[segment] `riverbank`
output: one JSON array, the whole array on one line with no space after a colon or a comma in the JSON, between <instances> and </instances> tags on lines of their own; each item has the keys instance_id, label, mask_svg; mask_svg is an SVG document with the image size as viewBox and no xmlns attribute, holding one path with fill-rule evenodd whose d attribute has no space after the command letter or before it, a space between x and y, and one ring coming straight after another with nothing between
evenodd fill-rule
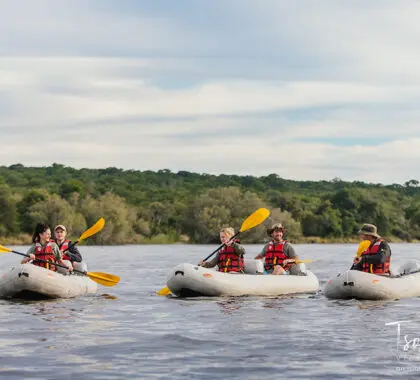
<instances>
[{"instance_id":1,"label":"riverbank","mask_svg":"<svg viewBox=\"0 0 420 380\"><path fill-rule=\"evenodd\" d=\"M136 239L136 241L131 241L127 242L127 245L152 245L175 244L192 244L188 236L184 235L177 237L170 235L171 236L160 234L153 237L147 238ZM361 240L357 237L353 238L332 238L310 237L301 237L299 238L289 240L293 244L359 244ZM31 244L32 235L23 234L13 237L0 237L0 245L24 245L26 246ZM396 237L387 237L384 239L391 243L419 243L419 240L405 241ZM257 242L254 244L263 244L267 241L262 241L261 242ZM84 242L80 244L93 245L88 242ZM100 244L103 245L107 245L112 246L112 244ZM192 243L196 245L201 243ZM78 239L74 238L73 241ZM247 245L247 242L243 243Z\"/></svg>"}]
</instances>

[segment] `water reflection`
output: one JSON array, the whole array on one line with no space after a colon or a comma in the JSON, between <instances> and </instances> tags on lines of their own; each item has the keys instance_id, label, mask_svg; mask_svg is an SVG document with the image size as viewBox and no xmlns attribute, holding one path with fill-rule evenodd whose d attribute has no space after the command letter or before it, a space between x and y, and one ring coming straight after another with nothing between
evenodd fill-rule
<instances>
[{"instance_id":1,"label":"water reflection","mask_svg":"<svg viewBox=\"0 0 420 380\"><path fill-rule=\"evenodd\" d=\"M103 294L102 294L99 296L105 299L111 300L115 300L119 299L115 296L110 294L105 293Z\"/></svg>"},{"instance_id":2,"label":"water reflection","mask_svg":"<svg viewBox=\"0 0 420 380\"><path fill-rule=\"evenodd\" d=\"M219 306L220 310L223 314L227 314L229 315L242 308L245 304L245 302L243 298L239 298L239 297L235 298L234 297L230 298L225 298L215 303Z\"/></svg>"},{"instance_id":3,"label":"water reflection","mask_svg":"<svg viewBox=\"0 0 420 380\"><path fill-rule=\"evenodd\" d=\"M289 300L295 297L291 296L279 296L277 297L272 297L264 299L262 303L262 308L267 309L280 309L284 307L285 305L285 300Z\"/></svg>"},{"instance_id":4,"label":"water reflection","mask_svg":"<svg viewBox=\"0 0 420 380\"><path fill-rule=\"evenodd\" d=\"M83 307L75 307L75 305L71 305L71 300L47 300L49 301L37 302L33 302L28 305L28 309L26 309L25 313L40 317L44 320L49 322L63 320L70 321L74 321L78 314L83 311Z\"/></svg>"},{"instance_id":5,"label":"water reflection","mask_svg":"<svg viewBox=\"0 0 420 380\"><path fill-rule=\"evenodd\" d=\"M394 304L399 301L393 300L376 300L378 301L370 300L364 300L350 299L345 300L328 300L327 302L329 306L338 307L336 306L345 307L355 307L359 309L384 309Z\"/></svg>"},{"instance_id":6,"label":"water reflection","mask_svg":"<svg viewBox=\"0 0 420 380\"><path fill-rule=\"evenodd\" d=\"M378 301L358 301L358 305L357 305L359 309L383 309L398 301L392 300L382 300Z\"/></svg>"}]
</instances>

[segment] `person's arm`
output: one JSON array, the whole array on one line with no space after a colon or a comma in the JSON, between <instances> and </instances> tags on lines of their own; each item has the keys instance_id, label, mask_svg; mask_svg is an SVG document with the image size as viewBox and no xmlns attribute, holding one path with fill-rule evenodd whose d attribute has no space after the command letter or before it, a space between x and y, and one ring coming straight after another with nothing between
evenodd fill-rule
<instances>
[{"instance_id":1,"label":"person's arm","mask_svg":"<svg viewBox=\"0 0 420 380\"><path fill-rule=\"evenodd\" d=\"M356 261L358 262L354 262L353 266L350 268L353 270L357 270L361 271L363 270L363 266L362 261Z\"/></svg>"},{"instance_id":2,"label":"person's arm","mask_svg":"<svg viewBox=\"0 0 420 380\"><path fill-rule=\"evenodd\" d=\"M62 260L62 254L57 244L53 243L55 244L52 244L53 253L55 257L55 260L58 262Z\"/></svg>"},{"instance_id":3,"label":"person's arm","mask_svg":"<svg viewBox=\"0 0 420 380\"><path fill-rule=\"evenodd\" d=\"M218 252L215 257L210 261L202 261L200 262L200 266L204 267L209 268L216 266L218 262L219 254Z\"/></svg>"},{"instance_id":4,"label":"person's arm","mask_svg":"<svg viewBox=\"0 0 420 380\"><path fill-rule=\"evenodd\" d=\"M293 263L299 259L293 247L290 243L286 242L284 246L284 254L289 258L283 261L284 264Z\"/></svg>"},{"instance_id":5,"label":"person's arm","mask_svg":"<svg viewBox=\"0 0 420 380\"><path fill-rule=\"evenodd\" d=\"M233 243L232 244L233 249L234 247L235 252L239 257L243 257L245 254L245 248L240 244L235 242Z\"/></svg>"},{"instance_id":6,"label":"person's arm","mask_svg":"<svg viewBox=\"0 0 420 380\"><path fill-rule=\"evenodd\" d=\"M73 265L68 261L64 262L63 258L63 254L61 253L60 249L57 244L54 244L53 246L53 250L55 258L55 261L59 264L65 267L71 272L73 271Z\"/></svg>"},{"instance_id":7,"label":"person's arm","mask_svg":"<svg viewBox=\"0 0 420 380\"><path fill-rule=\"evenodd\" d=\"M70 261L75 262L80 262L82 261L82 257L77 247L76 246L72 246L69 250L65 251L66 255L70 258Z\"/></svg>"},{"instance_id":8,"label":"person's arm","mask_svg":"<svg viewBox=\"0 0 420 380\"><path fill-rule=\"evenodd\" d=\"M26 253L28 255L30 255L30 257L25 257L21 260L21 264L24 264L30 261L35 259L35 244L32 244Z\"/></svg>"},{"instance_id":9,"label":"person's arm","mask_svg":"<svg viewBox=\"0 0 420 380\"><path fill-rule=\"evenodd\" d=\"M68 262L64 262L62 257L62 253L59 248L57 244L53 244L53 253L55 257L56 263L61 265L67 268L71 271L73 270L72 264L67 261Z\"/></svg>"},{"instance_id":10,"label":"person's arm","mask_svg":"<svg viewBox=\"0 0 420 380\"><path fill-rule=\"evenodd\" d=\"M377 253L373 255L363 255L361 259L369 264L380 264L385 262L391 255L391 251L389 245L385 242L381 242L378 253Z\"/></svg>"},{"instance_id":11,"label":"person's arm","mask_svg":"<svg viewBox=\"0 0 420 380\"><path fill-rule=\"evenodd\" d=\"M266 244L263 248L261 253L257 255L254 259L263 259L266 255L268 244Z\"/></svg>"}]
</instances>

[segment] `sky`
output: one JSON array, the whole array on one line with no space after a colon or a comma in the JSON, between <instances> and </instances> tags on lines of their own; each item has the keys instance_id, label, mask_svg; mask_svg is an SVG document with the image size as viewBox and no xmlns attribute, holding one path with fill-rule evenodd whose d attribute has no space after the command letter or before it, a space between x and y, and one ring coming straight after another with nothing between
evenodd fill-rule
<instances>
[{"instance_id":1,"label":"sky","mask_svg":"<svg viewBox=\"0 0 420 380\"><path fill-rule=\"evenodd\" d=\"M152 0L0 0L0 165L48 166L57 163L77 168L97 168L116 167L121 169L188 171L201 173L263 176L274 173L284 178L299 180L341 180L389 184L419 179L420 139L420 0L354 0L350 1L310 0Z\"/></svg>"}]
</instances>

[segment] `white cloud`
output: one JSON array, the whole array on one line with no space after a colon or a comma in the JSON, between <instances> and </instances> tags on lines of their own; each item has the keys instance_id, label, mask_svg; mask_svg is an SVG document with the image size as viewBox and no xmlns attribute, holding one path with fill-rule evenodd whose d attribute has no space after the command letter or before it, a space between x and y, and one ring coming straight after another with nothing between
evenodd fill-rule
<instances>
[{"instance_id":1,"label":"white cloud","mask_svg":"<svg viewBox=\"0 0 420 380\"><path fill-rule=\"evenodd\" d=\"M285 1L248 1L212 2L212 6L196 3L185 13L177 7L142 9L138 3L130 13L122 3L114 10L97 2L68 2L65 7L51 1L25 2L3 2L0 23L8 33L0 33L0 136L8 144L0 153L1 164L21 163L35 165L46 165L56 162L78 167L116 166L125 168L186 170L217 173L223 172L260 175L274 172L287 178L310 179L330 179L334 177L391 183L404 181L415 176L419 147L420 53L417 47L420 31L417 19L420 2L342 3L327 1L308 1L304 4Z\"/></svg>"},{"instance_id":2,"label":"white cloud","mask_svg":"<svg viewBox=\"0 0 420 380\"><path fill-rule=\"evenodd\" d=\"M335 82L289 82L282 83L241 80L243 81L208 82L191 88L174 90L164 89L149 85L140 78L133 80L119 77L117 72L138 63L134 60L78 59L57 59L15 58L10 61L0 61L0 86L8 90L9 96L13 98L17 108L24 108L25 112L14 115L8 119L3 119L0 125L53 125L128 117L175 117L227 115L285 110L294 108L344 106L350 104L388 104L414 101L420 99L420 87L403 86L385 87L357 83ZM138 65L149 65L147 61L141 60Z\"/></svg>"}]
</instances>

